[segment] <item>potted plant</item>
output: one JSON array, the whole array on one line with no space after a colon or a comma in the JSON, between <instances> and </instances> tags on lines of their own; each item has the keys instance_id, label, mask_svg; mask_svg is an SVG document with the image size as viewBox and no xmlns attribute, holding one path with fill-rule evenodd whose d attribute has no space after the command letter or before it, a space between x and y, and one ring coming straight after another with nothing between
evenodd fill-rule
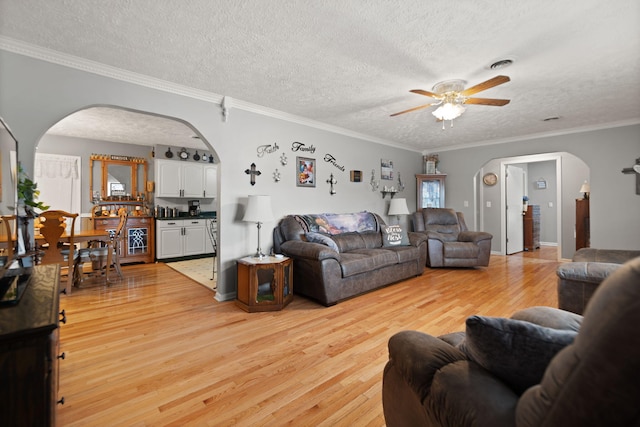
<instances>
[{"instance_id":1,"label":"potted plant","mask_svg":"<svg viewBox=\"0 0 640 427\"><path fill-rule=\"evenodd\" d=\"M38 215L35 209L42 211L48 210L49 206L37 200L40 192L37 188L37 183L30 179L19 163L18 168L18 181L17 185L18 201L18 214L21 224L22 238L24 246L24 250L26 253L30 252L31 246L31 237L29 231L32 227L32 222Z\"/></svg>"},{"instance_id":2,"label":"potted plant","mask_svg":"<svg viewBox=\"0 0 640 427\"><path fill-rule=\"evenodd\" d=\"M18 194L18 206L24 210L24 215L20 215L30 218L34 218L37 216L35 209L42 211L48 210L49 206L40 201L37 200L41 192L37 189L37 183L30 179L23 169L21 165L18 165L18 171L19 175L17 188Z\"/></svg>"}]
</instances>

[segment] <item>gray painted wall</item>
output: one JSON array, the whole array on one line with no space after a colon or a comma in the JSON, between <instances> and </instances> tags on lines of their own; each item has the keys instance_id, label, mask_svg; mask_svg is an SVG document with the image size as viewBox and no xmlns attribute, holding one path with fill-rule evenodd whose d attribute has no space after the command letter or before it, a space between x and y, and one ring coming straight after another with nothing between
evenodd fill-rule
<instances>
[{"instance_id":1,"label":"gray painted wall","mask_svg":"<svg viewBox=\"0 0 640 427\"><path fill-rule=\"evenodd\" d=\"M20 144L19 158L28 173L32 175L34 151L41 138L50 127L65 116L92 105L112 105L184 120L199 131L219 160L220 185L217 200L220 258L217 299L229 299L235 296L236 281L235 260L254 252L257 245L256 225L242 222L247 196L251 194L271 194L273 199L273 212L276 220L289 213L347 212L367 210L386 216L390 198L383 199L379 191L372 192L368 182L372 169L376 171L376 178L380 180L380 159L388 159L394 162L394 172L402 174L406 187L401 196L406 196L410 211L415 209L415 182L413 175L422 171L422 157L419 153L369 142L319 129L236 109L231 110L228 122L224 123L217 104L124 82L0 50L0 114L13 129ZM314 157L317 162L317 182L315 188L295 187L295 153L290 150L294 140L317 148L314 153L305 152L304 157ZM258 159L256 150L257 146L276 142L282 149ZM261 172L254 187L250 185L249 178L244 172L253 161ZM270 249L272 222L264 224L261 239L263 248ZM364 181L359 183L350 182L349 173L351 169L363 171ZM337 182L335 195L330 195L327 180L332 172ZM332 154L344 171L322 160L326 154ZM271 175L277 167L282 173L281 181L276 183ZM287 166L280 165L280 156L284 152L290 161ZM395 181L380 181L381 185L398 185ZM95 146L85 152L100 151Z\"/></svg>"},{"instance_id":2,"label":"gray painted wall","mask_svg":"<svg viewBox=\"0 0 640 427\"><path fill-rule=\"evenodd\" d=\"M575 199L580 197L579 188L584 179L589 179L591 187L591 246L603 248L640 249L640 196L635 194L635 176L620 173L622 169L631 166L640 155L640 125L625 126L532 139L506 143L439 152L440 168L448 173L446 189L448 206L464 212L466 217L472 217L475 206L464 207L464 201L474 200L474 179L477 171L484 173L493 167L482 169L490 160L547 153L566 152L573 155L562 157L562 170L572 171L563 175L562 187L560 195L561 203L564 248L562 258L570 258L574 250L573 229L575 221ZM496 186L490 191L499 191ZM484 194L488 197L500 197ZM483 206L481 199L478 205ZM485 225L488 220L485 214Z\"/></svg>"},{"instance_id":3,"label":"gray painted wall","mask_svg":"<svg viewBox=\"0 0 640 427\"><path fill-rule=\"evenodd\" d=\"M92 105L113 105L184 120L199 131L219 160L220 189L217 202L220 246L218 299L229 299L235 296L235 260L254 252L257 245L256 225L241 222L248 194L272 194L275 218L291 213L346 212L367 210L386 215L389 199L383 200L379 192L372 192L368 183L372 168L380 178L380 158L394 161L394 170L401 173L407 186L402 195L407 198L410 211L415 209L415 181L412 175L422 172L421 154L333 133L328 131L232 108L228 123L222 122L219 106L214 103L117 80L0 50L0 114L11 127L20 143L19 158L28 173L32 174L34 150L41 138L50 127L65 116ZM622 127L541 138L509 143L440 152L440 169L448 174L446 187L447 205L463 212L471 219L476 205L472 202L466 208L463 201L474 201L474 175L489 160L512 156L566 151L583 160L591 171L592 202L591 207L592 247L639 249L640 229L638 218L640 211L640 196L635 195L634 176L619 173L622 168L629 167L640 154L640 124ZM316 147L316 152L305 157L313 157L319 162L316 188L296 188L294 171L295 155L289 149L294 140ZM276 153L259 159L256 154L256 146L275 142L282 148ZM578 195L576 186L562 188L562 204L569 206ZM262 173L252 187L244 171L254 161ZM265 223L262 236L263 248L271 246L270 230L276 223ZM349 183L350 169L362 170L365 182ZM331 196L326 181L332 171L338 182L336 195ZM332 154L344 171L322 161L326 153ZM282 171L282 182L275 183L271 175L276 168ZM284 151L290 159L287 167L280 166L279 157Z\"/></svg>"}]
</instances>

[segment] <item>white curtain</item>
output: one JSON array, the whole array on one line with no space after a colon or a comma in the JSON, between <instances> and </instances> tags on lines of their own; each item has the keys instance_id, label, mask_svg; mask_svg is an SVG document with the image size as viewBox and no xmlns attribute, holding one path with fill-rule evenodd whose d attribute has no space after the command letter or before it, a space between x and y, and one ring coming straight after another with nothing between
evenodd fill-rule
<instances>
[{"instance_id":1,"label":"white curtain","mask_svg":"<svg viewBox=\"0 0 640 427\"><path fill-rule=\"evenodd\" d=\"M72 213L80 213L81 209L81 158L78 156L71 156L52 154L36 153L34 169L34 180L40 193L38 200L49 206L53 210L63 210ZM76 220L76 230L79 230L81 219Z\"/></svg>"}]
</instances>

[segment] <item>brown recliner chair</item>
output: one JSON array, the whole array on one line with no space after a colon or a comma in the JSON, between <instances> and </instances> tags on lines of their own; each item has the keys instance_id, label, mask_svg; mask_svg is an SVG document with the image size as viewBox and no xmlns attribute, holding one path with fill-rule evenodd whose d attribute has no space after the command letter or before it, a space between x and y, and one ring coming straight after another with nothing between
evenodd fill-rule
<instances>
[{"instance_id":1,"label":"brown recliner chair","mask_svg":"<svg viewBox=\"0 0 640 427\"><path fill-rule=\"evenodd\" d=\"M511 319L471 317L466 321L466 331L436 337L417 331L401 331L389 339L389 360L384 370L382 395L385 420L388 427L403 426L500 426L537 427L546 426L617 427L640 426L640 335L637 330L640 319L640 261L640 256L626 263L605 279L587 305L584 316L549 307L532 307L515 313ZM485 329L478 328L484 322Z\"/></svg>"},{"instance_id":2,"label":"brown recliner chair","mask_svg":"<svg viewBox=\"0 0 640 427\"><path fill-rule=\"evenodd\" d=\"M463 214L452 209L444 208L424 208L412 214L413 231L425 233L428 237L427 250L427 260L426 265L430 267L465 267L488 266L490 257L492 234L485 232L469 231L466 225Z\"/></svg>"},{"instance_id":3,"label":"brown recliner chair","mask_svg":"<svg viewBox=\"0 0 640 427\"><path fill-rule=\"evenodd\" d=\"M575 252L571 262L561 264L557 270L558 282L557 286L558 300L558 308L578 314L583 314L588 302L601 282L624 263L640 255L640 250L627 250L583 248Z\"/></svg>"}]
</instances>

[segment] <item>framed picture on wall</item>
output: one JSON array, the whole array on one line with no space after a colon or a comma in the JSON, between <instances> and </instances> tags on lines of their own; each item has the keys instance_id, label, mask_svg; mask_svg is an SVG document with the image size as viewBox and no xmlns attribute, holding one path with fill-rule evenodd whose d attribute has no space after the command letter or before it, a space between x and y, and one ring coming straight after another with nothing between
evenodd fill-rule
<instances>
[{"instance_id":1,"label":"framed picture on wall","mask_svg":"<svg viewBox=\"0 0 640 427\"><path fill-rule=\"evenodd\" d=\"M296 182L297 186L302 187L315 187L316 163L315 159L303 157L296 157Z\"/></svg>"},{"instance_id":2,"label":"framed picture on wall","mask_svg":"<svg viewBox=\"0 0 640 427\"><path fill-rule=\"evenodd\" d=\"M386 180L393 180L393 163L391 160L381 159L381 179Z\"/></svg>"}]
</instances>

